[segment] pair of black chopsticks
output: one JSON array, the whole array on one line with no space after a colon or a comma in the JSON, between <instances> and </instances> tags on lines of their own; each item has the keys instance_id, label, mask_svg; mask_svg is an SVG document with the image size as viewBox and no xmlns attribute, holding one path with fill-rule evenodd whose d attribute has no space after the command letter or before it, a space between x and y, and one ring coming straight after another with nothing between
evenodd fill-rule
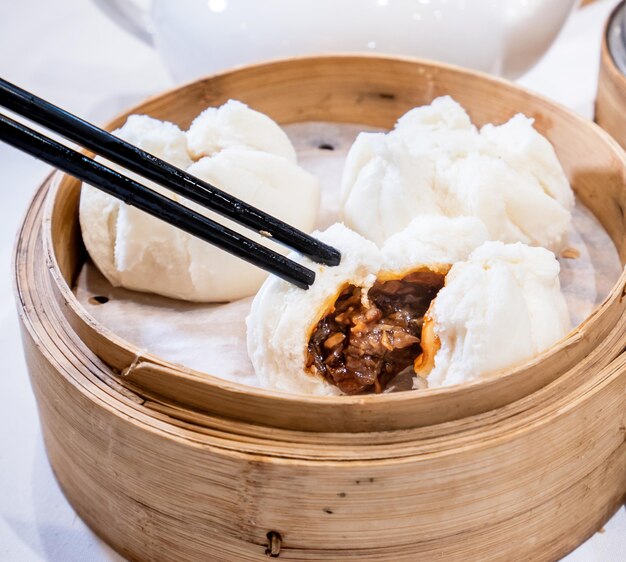
<instances>
[{"instance_id":1,"label":"pair of black chopsticks","mask_svg":"<svg viewBox=\"0 0 626 562\"><path fill-rule=\"evenodd\" d=\"M193 176L38 97L0 78L0 106L44 127L105 158L219 214L297 251L319 263L337 265L342 257L337 250L266 213ZM0 140L21 150L129 204L286 280L305 290L315 281L315 272L176 202L66 146L43 135L0 113Z\"/></svg>"}]
</instances>

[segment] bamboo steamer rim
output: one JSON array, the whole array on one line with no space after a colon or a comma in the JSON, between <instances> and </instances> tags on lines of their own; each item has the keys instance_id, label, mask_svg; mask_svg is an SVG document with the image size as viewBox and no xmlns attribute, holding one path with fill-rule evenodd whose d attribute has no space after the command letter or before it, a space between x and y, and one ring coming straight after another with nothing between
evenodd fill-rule
<instances>
[{"instance_id":1,"label":"bamboo steamer rim","mask_svg":"<svg viewBox=\"0 0 626 562\"><path fill-rule=\"evenodd\" d=\"M564 353L583 340L586 333L593 331L608 309L618 301L626 289L626 275L624 271L608 296L583 323L555 345L536 357L515 366L463 385L379 395L339 396L321 397L291 394L256 388L232 382L171 363L140 349L121 338L95 320L77 301L63 273L56 254L52 226L55 220L56 206L61 185L67 180L64 174L56 173L54 177L44 212L43 240L49 272L56 291L73 316L116 348L124 349L136 359L127 367L131 370L142 367L159 371L164 375L176 376L191 383L219 389L234 400L252 398L271 409L310 408L340 408L346 413L355 408L361 411L373 408L393 410L396 406L411 403L417 408L418 404L433 400L440 405L450 400L461 401L481 393L487 393L501 385L511 384L523 374L535 370L543 363ZM112 120L105 128L110 129L117 127L128 114L141 112L143 107L190 90L200 90L212 81L236 77L241 74L276 71L298 65L329 64L348 65L366 60L372 64L388 63L420 67L425 74L449 73L534 99L567 119L592 132L613 152L619 163L623 179L626 168L626 156L617 143L599 127L560 105L500 78L450 65L406 57L391 57L383 55L370 55L339 54L311 57L306 56L260 63L227 71L171 89L164 93L156 95ZM348 431L359 431L364 427L356 428L348 418L342 429ZM384 429L396 429L413 426L410 421L398 425L393 423ZM334 427L326 426L321 419L319 424L310 429L332 431ZM134 382L130 385L132 389L141 393L143 387ZM282 426L288 422L284 420L279 423L267 422L271 425ZM148 383L144 390L150 393L152 389Z\"/></svg>"}]
</instances>

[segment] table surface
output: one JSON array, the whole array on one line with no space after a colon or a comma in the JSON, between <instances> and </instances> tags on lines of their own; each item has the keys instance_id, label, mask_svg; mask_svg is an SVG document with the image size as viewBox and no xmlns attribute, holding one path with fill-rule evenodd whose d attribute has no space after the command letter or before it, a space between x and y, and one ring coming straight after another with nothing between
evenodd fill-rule
<instances>
[{"instance_id":1,"label":"table surface","mask_svg":"<svg viewBox=\"0 0 626 562\"><path fill-rule=\"evenodd\" d=\"M0 144L0 304L0 353L5 365L0 374L0 395L4 398L0 412L0 561L120 561L124 560L97 538L77 516L60 491L47 461L34 400L22 354L17 317L12 294L11 260L14 236L33 192L49 172L47 166L5 146ZM171 80L153 51L116 27L90 2L83 0L22 0L18 1L0 0L0 75L78 114L102 123L117 111L171 85ZM596 86L602 24L617 0L600 0L576 12L544 59L518 82L591 117ZM626 562L626 511L623 506L602 530L564 559L568 562Z\"/></svg>"}]
</instances>

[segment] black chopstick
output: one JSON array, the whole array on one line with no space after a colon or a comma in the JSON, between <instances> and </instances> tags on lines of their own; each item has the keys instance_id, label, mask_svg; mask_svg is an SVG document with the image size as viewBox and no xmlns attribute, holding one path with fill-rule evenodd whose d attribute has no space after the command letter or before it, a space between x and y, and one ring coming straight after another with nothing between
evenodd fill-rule
<instances>
[{"instance_id":1,"label":"black chopstick","mask_svg":"<svg viewBox=\"0 0 626 562\"><path fill-rule=\"evenodd\" d=\"M54 105L0 78L0 105L128 169L174 192L200 204L236 222L289 247L317 262L333 266L339 264L341 257L339 251L268 214L195 177Z\"/></svg>"},{"instance_id":2,"label":"black chopstick","mask_svg":"<svg viewBox=\"0 0 626 562\"><path fill-rule=\"evenodd\" d=\"M290 282L306 290L315 281L315 272L245 237L178 203L58 142L54 141L31 129L5 116L0 113L0 139L8 144L52 165L77 178L119 199L177 227Z\"/></svg>"}]
</instances>

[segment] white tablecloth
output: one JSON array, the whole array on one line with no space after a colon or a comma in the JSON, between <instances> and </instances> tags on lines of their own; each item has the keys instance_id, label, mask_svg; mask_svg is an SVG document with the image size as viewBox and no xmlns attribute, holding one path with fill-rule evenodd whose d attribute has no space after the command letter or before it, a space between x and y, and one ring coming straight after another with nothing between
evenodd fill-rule
<instances>
[{"instance_id":1,"label":"white tablecloth","mask_svg":"<svg viewBox=\"0 0 626 562\"><path fill-rule=\"evenodd\" d=\"M21 351L17 319L12 295L11 256L14 236L32 193L48 172L47 166L0 144L0 356L3 360L0 376L0 528L0 561L16 562L45 560L63 562L122 560L118 555L96 538L74 512L61 493L47 462L34 401ZM154 52L117 28L86 0L0 0L0 75L76 113L97 122L104 121L118 110L171 85L170 80ZM616 0L603 0L576 13L544 60L519 82L590 116L595 92L602 24ZM623 506L604 529L567 557L567 562L626 562L626 512Z\"/></svg>"}]
</instances>

